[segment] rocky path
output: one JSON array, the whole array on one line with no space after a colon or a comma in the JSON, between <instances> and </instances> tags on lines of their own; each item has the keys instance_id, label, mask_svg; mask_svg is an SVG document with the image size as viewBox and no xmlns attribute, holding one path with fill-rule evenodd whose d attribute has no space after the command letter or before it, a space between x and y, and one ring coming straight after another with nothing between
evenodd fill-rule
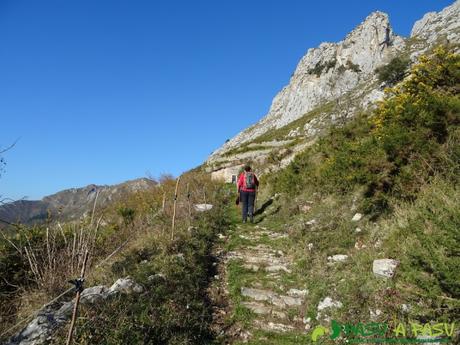
<instances>
[{"instance_id":1,"label":"rocky path","mask_svg":"<svg viewBox=\"0 0 460 345\"><path fill-rule=\"evenodd\" d=\"M226 343L258 343L291 344L283 340L291 339L295 343L304 339L310 321L306 314L307 308L304 300L308 293L305 281L296 274L296 268L286 249L290 247L288 234L278 229L273 229L251 224L239 224L229 231L226 236L221 235L221 245L217 252L219 273L215 278L213 289L214 301L217 301L214 313L216 328Z\"/></svg>"}]
</instances>

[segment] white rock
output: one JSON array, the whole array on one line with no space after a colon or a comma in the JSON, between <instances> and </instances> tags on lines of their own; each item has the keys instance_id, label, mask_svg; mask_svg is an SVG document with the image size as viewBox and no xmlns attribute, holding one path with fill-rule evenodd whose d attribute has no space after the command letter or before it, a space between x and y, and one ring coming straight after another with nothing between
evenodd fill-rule
<instances>
[{"instance_id":1,"label":"white rock","mask_svg":"<svg viewBox=\"0 0 460 345\"><path fill-rule=\"evenodd\" d=\"M355 229L356 234L357 233L361 233L362 231L362 229L358 227Z\"/></svg>"},{"instance_id":2,"label":"white rock","mask_svg":"<svg viewBox=\"0 0 460 345\"><path fill-rule=\"evenodd\" d=\"M81 302L84 304L91 304L102 301L104 299L108 296L109 291L106 286L101 285L99 286L95 286L88 288L84 289L81 295Z\"/></svg>"},{"instance_id":3,"label":"white rock","mask_svg":"<svg viewBox=\"0 0 460 345\"><path fill-rule=\"evenodd\" d=\"M122 293L128 294L135 293L142 293L144 289L143 288L142 286L135 282L132 278L128 277L124 278L121 278L116 281L109 289L109 294Z\"/></svg>"},{"instance_id":4,"label":"white rock","mask_svg":"<svg viewBox=\"0 0 460 345\"><path fill-rule=\"evenodd\" d=\"M161 273L156 273L158 274L151 275L146 279L151 282L157 280L165 280L165 275Z\"/></svg>"},{"instance_id":5,"label":"white rock","mask_svg":"<svg viewBox=\"0 0 460 345\"><path fill-rule=\"evenodd\" d=\"M4 345L40 345L48 342L53 332L59 327L66 323L71 316L73 310L74 304L73 300L68 302L64 302L59 308L52 310L50 306L39 312L37 316L30 321L23 329L14 336ZM105 298L109 297L111 293L131 291L139 292L140 285L136 284L129 278L119 279L113 286L113 291L104 286L95 286L84 289L81 295L81 302L84 304L90 304L98 302L102 302ZM129 284L130 288L126 288Z\"/></svg>"},{"instance_id":6,"label":"white rock","mask_svg":"<svg viewBox=\"0 0 460 345\"><path fill-rule=\"evenodd\" d=\"M317 308L319 312L320 311L321 311L328 308L340 308L342 307L342 303L339 301L333 301L331 297L327 297L323 299L325 300L320 301Z\"/></svg>"},{"instance_id":7,"label":"white rock","mask_svg":"<svg viewBox=\"0 0 460 345\"><path fill-rule=\"evenodd\" d=\"M370 312L370 316L371 320L376 321L381 314L382 316L382 311L379 309L374 310L370 309L369 312Z\"/></svg>"},{"instance_id":8,"label":"white rock","mask_svg":"<svg viewBox=\"0 0 460 345\"><path fill-rule=\"evenodd\" d=\"M401 307L401 311L405 313L407 313L411 310L411 306L407 304L402 304Z\"/></svg>"},{"instance_id":9,"label":"white rock","mask_svg":"<svg viewBox=\"0 0 460 345\"><path fill-rule=\"evenodd\" d=\"M385 278L392 278L399 263L397 260L389 259L379 259L373 261L373 273L377 276Z\"/></svg>"},{"instance_id":10,"label":"white rock","mask_svg":"<svg viewBox=\"0 0 460 345\"><path fill-rule=\"evenodd\" d=\"M203 212L211 210L213 207L213 205L211 204L196 204L195 203L194 208L197 212Z\"/></svg>"},{"instance_id":11,"label":"white rock","mask_svg":"<svg viewBox=\"0 0 460 345\"><path fill-rule=\"evenodd\" d=\"M308 294L308 290L304 289L303 290L292 288L290 289L289 289L287 293L289 296L296 297L304 297Z\"/></svg>"},{"instance_id":12,"label":"white rock","mask_svg":"<svg viewBox=\"0 0 460 345\"><path fill-rule=\"evenodd\" d=\"M65 320L72 314L74 303L75 302L71 301L69 302L64 302L60 308L57 311L55 315L55 317L56 319Z\"/></svg>"},{"instance_id":13,"label":"white rock","mask_svg":"<svg viewBox=\"0 0 460 345\"><path fill-rule=\"evenodd\" d=\"M331 262L343 262L347 260L348 259L348 255L340 254L335 254L337 255L329 256L328 259Z\"/></svg>"},{"instance_id":14,"label":"white rock","mask_svg":"<svg viewBox=\"0 0 460 345\"><path fill-rule=\"evenodd\" d=\"M308 243L307 247L310 252L312 250L314 246L313 243Z\"/></svg>"},{"instance_id":15,"label":"white rock","mask_svg":"<svg viewBox=\"0 0 460 345\"><path fill-rule=\"evenodd\" d=\"M311 220L307 222L306 221L306 225L311 226L316 224L317 222L317 220L315 219L313 219Z\"/></svg>"},{"instance_id":16,"label":"white rock","mask_svg":"<svg viewBox=\"0 0 460 345\"><path fill-rule=\"evenodd\" d=\"M363 216L361 213L357 213L353 216L352 221L356 221L354 222L361 220Z\"/></svg>"}]
</instances>

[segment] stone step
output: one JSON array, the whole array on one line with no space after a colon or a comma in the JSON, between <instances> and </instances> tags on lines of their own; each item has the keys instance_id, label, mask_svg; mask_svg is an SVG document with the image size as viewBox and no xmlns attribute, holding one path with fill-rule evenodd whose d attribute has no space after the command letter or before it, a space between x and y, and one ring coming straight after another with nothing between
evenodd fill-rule
<instances>
[{"instance_id":1,"label":"stone step","mask_svg":"<svg viewBox=\"0 0 460 345\"><path fill-rule=\"evenodd\" d=\"M264 237L268 237L270 239L274 240L283 239L289 237L288 234L284 233L273 232L271 231L261 230L263 231L256 231L243 234L240 234L239 237L243 239L251 241L255 241L259 240Z\"/></svg>"},{"instance_id":2,"label":"stone step","mask_svg":"<svg viewBox=\"0 0 460 345\"><path fill-rule=\"evenodd\" d=\"M275 319L287 319L287 315L283 311L275 309L273 306L264 304L259 302L245 301L241 303L241 304L256 314L274 318Z\"/></svg>"},{"instance_id":3,"label":"stone step","mask_svg":"<svg viewBox=\"0 0 460 345\"><path fill-rule=\"evenodd\" d=\"M287 273L291 273L292 271L284 265L279 265L261 266L251 263L246 263L248 264L243 264L243 268L244 268L251 271L256 272L260 271L262 269L267 272L270 273L283 272Z\"/></svg>"},{"instance_id":4,"label":"stone step","mask_svg":"<svg viewBox=\"0 0 460 345\"><path fill-rule=\"evenodd\" d=\"M261 315L270 315L272 310L272 308L264 304L256 302L248 302L246 301L241 303L243 306L249 309L256 314Z\"/></svg>"},{"instance_id":5,"label":"stone step","mask_svg":"<svg viewBox=\"0 0 460 345\"><path fill-rule=\"evenodd\" d=\"M272 298L276 296L276 293L272 291L268 290L256 289L252 288L242 287L241 290L241 294L246 297L248 297L257 301L271 301Z\"/></svg>"},{"instance_id":6,"label":"stone step","mask_svg":"<svg viewBox=\"0 0 460 345\"><path fill-rule=\"evenodd\" d=\"M261 265L266 266L283 266L285 267L280 269L286 271L290 263L289 260L286 259L281 251L275 251L271 252L252 250L249 250L242 251L233 251L228 253L227 258L229 260L239 259L243 261L247 264ZM275 268L273 271L280 270Z\"/></svg>"},{"instance_id":7,"label":"stone step","mask_svg":"<svg viewBox=\"0 0 460 345\"><path fill-rule=\"evenodd\" d=\"M294 326L286 324L281 323L269 322L259 320L255 320L254 322L254 326L259 329L266 331L273 332L286 333L284 332L294 331L296 328Z\"/></svg>"},{"instance_id":8,"label":"stone step","mask_svg":"<svg viewBox=\"0 0 460 345\"><path fill-rule=\"evenodd\" d=\"M275 306L281 309L285 309L291 307L301 306L303 302L303 298L296 296L281 295L269 290L257 289L253 288L241 287L241 295L247 297L256 301L263 301L270 304Z\"/></svg>"}]
</instances>

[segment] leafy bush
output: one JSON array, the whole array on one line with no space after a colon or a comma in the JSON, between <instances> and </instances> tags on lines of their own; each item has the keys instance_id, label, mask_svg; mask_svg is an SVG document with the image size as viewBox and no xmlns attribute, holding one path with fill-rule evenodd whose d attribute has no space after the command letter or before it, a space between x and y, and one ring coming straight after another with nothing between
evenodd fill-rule
<instances>
[{"instance_id":1,"label":"leafy bush","mask_svg":"<svg viewBox=\"0 0 460 345\"><path fill-rule=\"evenodd\" d=\"M378 78L380 82L385 83L390 86L395 84L403 79L405 75L410 61L406 58L396 57L390 61L387 65L377 68L376 71Z\"/></svg>"}]
</instances>

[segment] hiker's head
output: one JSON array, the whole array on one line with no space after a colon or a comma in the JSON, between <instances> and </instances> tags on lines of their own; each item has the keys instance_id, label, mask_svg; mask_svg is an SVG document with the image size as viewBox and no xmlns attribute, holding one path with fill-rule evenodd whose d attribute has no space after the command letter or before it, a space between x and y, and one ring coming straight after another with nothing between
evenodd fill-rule
<instances>
[{"instance_id":1,"label":"hiker's head","mask_svg":"<svg viewBox=\"0 0 460 345\"><path fill-rule=\"evenodd\" d=\"M247 164L244 168L245 171L247 172L251 171L251 167L248 165Z\"/></svg>"}]
</instances>

